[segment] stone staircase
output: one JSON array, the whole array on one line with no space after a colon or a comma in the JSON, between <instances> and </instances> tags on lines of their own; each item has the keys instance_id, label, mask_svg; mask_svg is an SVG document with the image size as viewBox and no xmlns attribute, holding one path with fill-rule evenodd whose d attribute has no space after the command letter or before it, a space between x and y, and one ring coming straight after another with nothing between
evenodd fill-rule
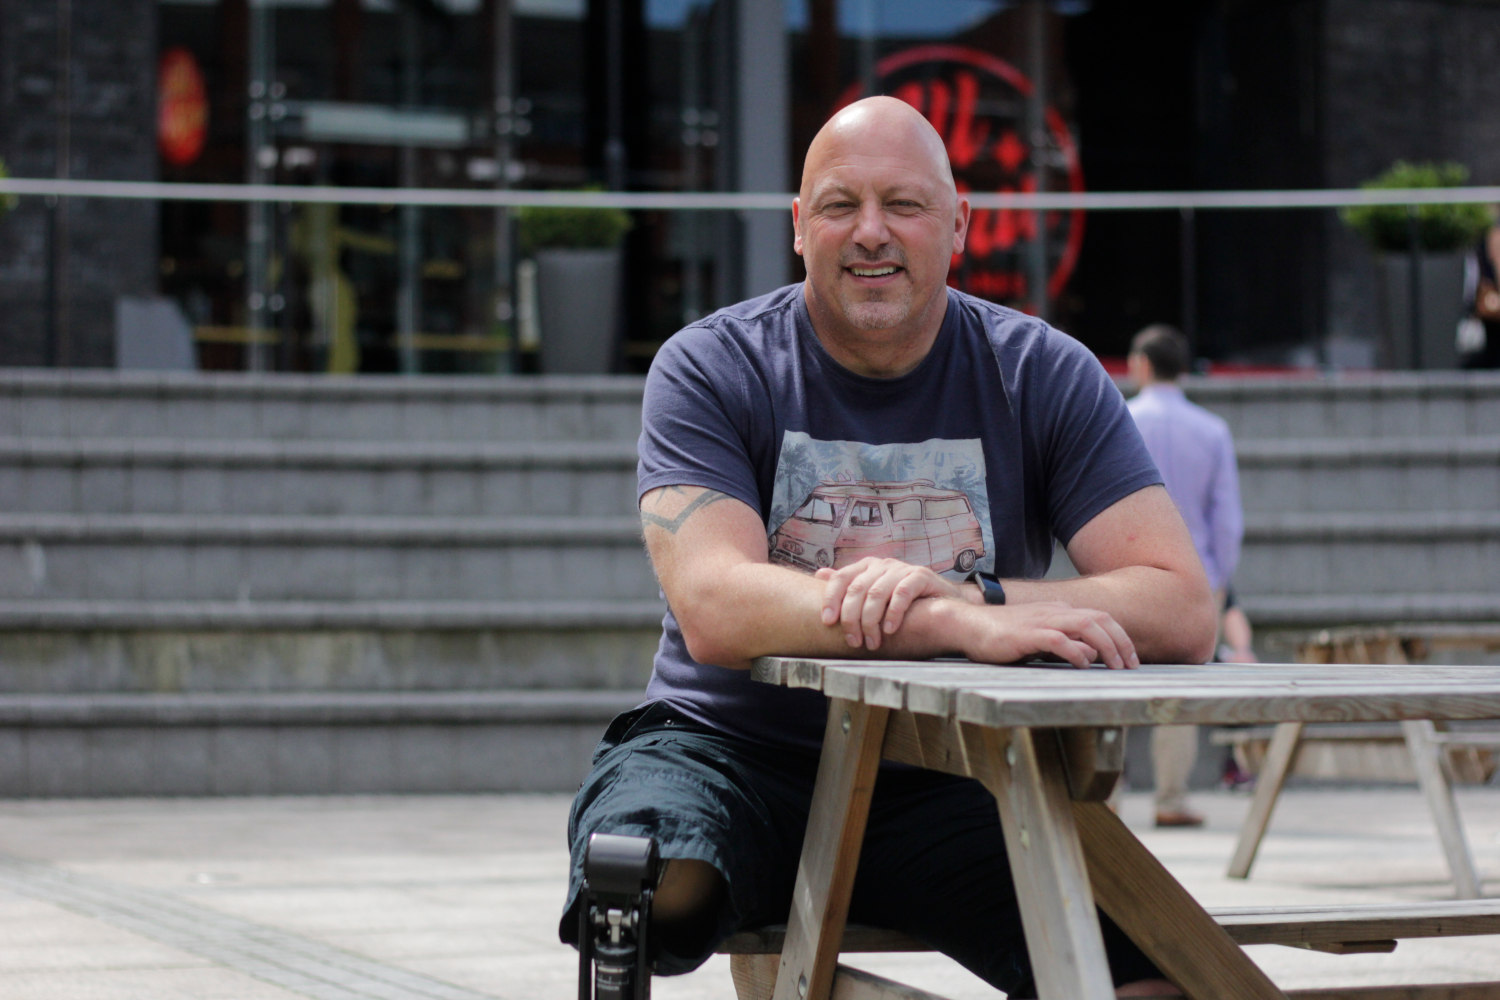
<instances>
[{"instance_id":1,"label":"stone staircase","mask_svg":"<svg viewBox=\"0 0 1500 1000\"><path fill-rule=\"evenodd\" d=\"M640 542L633 501L641 380L629 378L358 378L178 375L0 370L0 796L176 795L549 790L573 788L607 719L640 698L664 610ZM1321 628L1351 623L1500 621L1500 374L1449 374L1191 380L1188 394L1228 419L1236 434L1249 525L1237 591L1256 624L1263 658L1288 658L1293 641Z\"/></svg>"},{"instance_id":2,"label":"stone staircase","mask_svg":"<svg viewBox=\"0 0 1500 1000\"><path fill-rule=\"evenodd\" d=\"M663 606L641 544L633 506L640 383L631 379L357 379L0 371L0 795L233 794L557 789L575 785L606 719L638 700L656 643Z\"/></svg>"},{"instance_id":3,"label":"stone staircase","mask_svg":"<svg viewBox=\"0 0 1500 1000\"><path fill-rule=\"evenodd\" d=\"M1234 586L1272 655L1287 656L1294 641L1311 630L1340 625L1420 621L1464 623L1500 621L1500 373L1383 373L1274 380L1197 380L1186 386L1191 397L1227 419L1235 433L1246 513L1245 551Z\"/></svg>"}]
</instances>

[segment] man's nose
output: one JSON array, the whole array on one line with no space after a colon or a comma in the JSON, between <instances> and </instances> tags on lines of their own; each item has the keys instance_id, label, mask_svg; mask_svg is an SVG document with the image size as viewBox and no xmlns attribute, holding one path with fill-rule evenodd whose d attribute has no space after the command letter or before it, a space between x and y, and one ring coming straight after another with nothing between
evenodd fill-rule
<instances>
[{"instance_id":1,"label":"man's nose","mask_svg":"<svg viewBox=\"0 0 1500 1000\"><path fill-rule=\"evenodd\" d=\"M877 202L865 202L860 205L852 238L855 243L868 250L872 250L885 245L889 240L889 233L886 223L883 207Z\"/></svg>"}]
</instances>

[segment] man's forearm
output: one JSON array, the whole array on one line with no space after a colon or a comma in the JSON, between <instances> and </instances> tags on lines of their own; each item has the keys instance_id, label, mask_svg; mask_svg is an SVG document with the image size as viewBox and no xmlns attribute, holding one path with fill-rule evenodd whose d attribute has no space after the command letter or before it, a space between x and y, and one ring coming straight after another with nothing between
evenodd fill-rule
<instances>
[{"instance_id":1,"label":"man's forearm","mask_svg":"<svg viewBox=\"0 0 1500 1000\"><path fill-rule=\"evenodd\" d=\"M825 584L807 574L771 564L743 564L726 575L720 592L700 594L702 620L712 622L711 626L689 630L683 620L686 609L677 613L695 660L738 669L748 668L753 658L763 655L791 655L839 658L923 659L956 654L961 650L955 639L956 615L963 602L937 598L915 601L901 629L885 638L878 652L850 644L840 623L825 624L821 617ZM941 601L954 605L950 608L939 607Z\"/></svg>"},{"instance_id":2,"label":"man's forearm","mask_svg":"<svg viewBox=\"0 0 1500 1000\"><path fill-rule=\"evenodd\" d=\"M1097 609L1109 613L1130 635L1141 660L1153 662L1203 662L1210 658L1216 629L1211 594L1198 580L1170 570L1144 566L1131 566L1101 574L1054 580L1004 580L1009 602L1060 601L1076 607Z\"/></svg>"}]
</instances>

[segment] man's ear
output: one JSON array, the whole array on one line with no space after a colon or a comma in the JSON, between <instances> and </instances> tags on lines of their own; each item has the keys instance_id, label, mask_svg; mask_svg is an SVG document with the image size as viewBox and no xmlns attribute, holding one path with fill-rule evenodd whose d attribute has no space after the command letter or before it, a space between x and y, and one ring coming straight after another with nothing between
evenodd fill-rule
<instances>
[{"instance_id":1,"label":"man's ear","mask_svg":"<svg viewBox=\"0 0 1500 1000\"><path fill-rule=\"evenodd\" d=\"M792 210L794 234L794 252L800 256L803 251L803 244L800 226L800 197L794 197L792 205Z\"/></svg>"},{"instance_id":2,"label":"man's ear","mask_svg":"<svg viewBox=\"0 0 1500 1000\"><path fill-rule=\"evenodd\" d=\"M970 205L966 198L960 198L957 205L953 250L953 255L962 254L965 245L966 236L971 214Z\"/></svg>"}]
</instances>

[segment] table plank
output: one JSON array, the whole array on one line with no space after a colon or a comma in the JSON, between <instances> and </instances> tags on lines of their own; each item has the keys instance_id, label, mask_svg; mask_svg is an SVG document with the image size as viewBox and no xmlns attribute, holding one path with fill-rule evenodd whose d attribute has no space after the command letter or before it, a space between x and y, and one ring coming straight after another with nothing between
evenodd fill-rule
<instances>
[{"instance_id":1,"label":"table plank","mask_svg":"<svg viewBox=\"0 0 1500 1000\"><path fill-rule=\"evenodd\" d=\"M940 715L954 713L959 692L996 695L1057 689L1071 699L1081 692L1112 691L1131 699L1176 697L1179 693L1196 691L1231 697L1248 689L1255 698L1269 686L1279 684L1297 693L1318 688L1354 688L1363 694L1407 696L1415 686L1472 685L1476 693L1492 693L1500 684L1500 668L1488 665L1431 668L1427 667L1351 665L1263 665L1151 666L1132 671L1111 671L1100 668L1081 671L1071 667L999 666L901 661L877 665L857 661L824 661L821 682L825 691L893 708ZM1109 720L1089 719L1085 724L1119 724Z\"/></svg>"},{"instance_id":2,"label":"table plank","mask_svg":"<svg viewBox=\"0 0 1500 1000\"><path fill-rule=\"evenodd\" d=\"M1021 726L1123 726L1177 724L1254 724L1290 721L1313 722L1340 722L1421 719L1483 719L1500 717L1500 682L1489 685L1452 685L1445 692L1423 684L1384 686L1378 692L1331 685L1225 687L1211 690L1133 689L1126 698L1107 691L1049 689L1005 692L963 691L956 697L952 714L962 721L998 727Z\"/></svg>"},{"instance_id":3,"label":"table plank","mask_svg":"<svg viewBox=\"0 0 1500 1000\"><path fill-rule=\"evenodd\" d=\"M1088 802L1073 805L1090 879L1100 907L1156 962L1164 974L1195 1000L1217 1000L1228 996L1246 1000L1286 1000L1285 996L1219 924L1103 804Z\"/></svg>"},{"instance_id":4,"label":"table plank","mask_svg":"<svg viewBox=\"0 0 1500 1000\"><path fill-rule=\"evenodd\" d=\"M993 771L981 779L997 800L1015 887L1039 995L1047 1000L1107 1000L1115 995L1083 856L1076 831L1061 756L1055 740L1039 740L1028 730L1000 731L968 725L960 731L971 759L983 757L993 762Z\"/></svg>"},{"instance_id":5,"label":"table plank","mask_svg":"<svg viewBox=\"0 0 1500 1000\"><path fill-rule=\"evenodd\" d=\"M1251 805L1243 824L1235 850L1226 873L1228 877L1246 878L1254 861L1275 805L1292 765L1303 730L1303 723L1287 722L1277 725L1258 776Z\"/></svg>"},{"instance_id":6,"label":"table plank","mask_svg":"<svg viewBox=\"0 0 1500 1000\"><path fill-rule=\"evenodd\" d=\"M826 1000L830 993L880 757L888 711L836 698L831 701L812 803L788 921L787 945L782 953L774 1000Z\"/></svg>"}]
</instances>

